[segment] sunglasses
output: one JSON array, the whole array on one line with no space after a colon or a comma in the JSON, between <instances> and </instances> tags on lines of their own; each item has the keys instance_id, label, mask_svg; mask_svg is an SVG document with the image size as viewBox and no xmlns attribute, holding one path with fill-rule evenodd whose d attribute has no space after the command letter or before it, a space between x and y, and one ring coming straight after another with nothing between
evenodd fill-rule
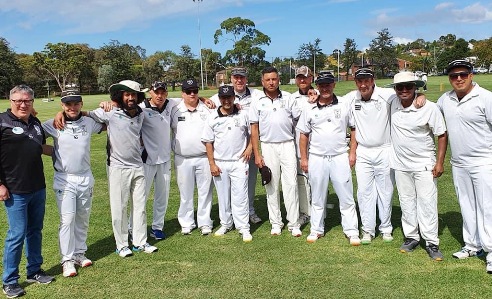
<instances>
[{"instance_id":1,"label":"sunglasses","mask_svg":"<svg viewBox=\"0 0 492 299\"><path fill-rule=\"evenodd\" d=\"M408 92L408 90L412 90L415 86L415 84L413 83L407 83L405 84L399 84L395 85L395 90L399 91L403 91L405 88Z\"/></svg>"},{"instance_id":2,"label":"sunglasses","mask_svg":"<svg viewBox=\"0 0 492 299\"><path fill-rule=\"evenodd\" d=\"M457 80L460 76L461 78L462 79L467 79L469 77L470 73L468 72L458 72L456 73L452 73L448 74L449 78L452 80Z\"/></svg>"},{"instance_id":3,"label":"sunglasses","mask_svg":"<svg viewBox=\"0 0 492 299\"><path fill-rule=\"evenodd\" d=\"M198 94L198 89L193 89L189 90L185 90L184 92L188 95L192 94L190 93Z\"/></svg>"}]
</instances>

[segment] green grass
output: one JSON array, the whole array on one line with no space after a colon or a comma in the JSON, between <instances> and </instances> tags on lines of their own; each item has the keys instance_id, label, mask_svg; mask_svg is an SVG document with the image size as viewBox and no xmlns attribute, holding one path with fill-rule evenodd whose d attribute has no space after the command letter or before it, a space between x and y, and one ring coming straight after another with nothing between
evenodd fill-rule
<instances>
[{"instance_id":1,"label":"green grass","mask_svg":"<svg viewBox=\"0 0 492 299\"><path fill-rule=\"evenodd\" d=\"M169 239L158 242L149 241L159 248L159 252L151 255L142 253L123 260L114 253L115 245L112 233L105 165L105 133L94 136L92 150L92 167L96 181L88 243L87 255L95 261L94 267L80 269L77 277L68 279L61 277L57 233L59 219L54 196L51 188L53 172L50 159L44 157L47 186L47 204L43 242L44 268L58 279L50 285L29 285L25 283L25 258L21 265L21 281L30 298L253 298L417 298L421 297L440 298L483 298L492 292L491 276L486 274L483 260L476 258L460 261L451 258L451 254L462 246L461 217L452 182L449 162L445 166L445 172L439 180L439 228L442 250L445 256L444 262L431 262L422 246L410 254L400 254L398 249L403 239L400 220L401 214L396 193L393 200L394 243L383 243L379 237L370 246L350 247L342 232L337 199L332 191L328 201L336 205L334 210L328 210L327 223L327 235L314 244L308 244L305 239L309 231L309 225L303 228L303 238L294 238L285 232L276 238L269 235L270 226L267 222L252 226L253 242L245 245L236 232L230 232L223 238L203 237L195 230L191 236L182 236L176 216L179 202L179 197L174 172L165 229ZM441 95L440 84L446 90L451 89L446 77L429 77L428 99L435 101ZM42 121L51 117L60 109L58 98L47 104L36 99L35 106ZM261 218L268 219L264 189L258 184L255 205ZM108 99L107 95L84 96L85 109L94 109L99 101ZM354 82L339 82L334 91L341 96L355 88ZM492 75L479 75L474 78L484 87L492 89ZM0 217L0 245L4 242L7 226L4 211ZM215 198L212 212L215 228L219 225L217 202ZM282 86L286 91L295 91L295 86ZM389 79L377 81L380 86L390 83ZM0 101L1 110L8 106L8 101ZM202 94L209 97L215 90L206 90ZM151 202L148 203L148 215L151 220ZM181 96L179 92L172 92L171 97Z\"/></svg>"}]
</instances>

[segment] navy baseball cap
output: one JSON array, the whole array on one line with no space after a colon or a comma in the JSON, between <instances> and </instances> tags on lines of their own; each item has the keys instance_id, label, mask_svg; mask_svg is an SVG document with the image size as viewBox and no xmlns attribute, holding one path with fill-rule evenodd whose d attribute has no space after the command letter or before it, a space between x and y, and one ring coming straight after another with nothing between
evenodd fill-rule
<instances>
[{"instance_id":1,"label":"navy baseball cap","mask_svg":"<svg viewBox=\"0 0 492 299\"><path fill-rule=\"evenodd\" d=\"M451 70L458 67L462 67L467 68L471 73L473 69L473 65L469 62L465 60L459 59L461 60L455 60L449 63L446 69L446 73L450 73Z\"/></svg>"},{"instance_id":2,"label":"navy baseball cap","mask_svg":"<svg viewBox=\"0 0 492 299\"><path fill-rule=\"evenodd\" d=\"M67 90L69 91L63 91L62 93L61 102L63 103L74 102L78 102L82 101L82 97L78 94L78 92L71 90Z\"/></svg>"},{"instance_id":3,"label":"navy baseball cap","mask_svg":"<svg viewBox=\"0 0 492 299\"><path fill-rule=\"evenodd\" d=\"M219 98L224 97L228 97L233 96L235 95L233 86L225 85L219 87L219 91L218 94Z\"/></svg>"},{"instance_id":4,"label":"navy baseball cap","mask_svg":"<svg viewBox=\"0 0 492 299\"><path fill-rule=\"evenodd\" d=\"M272 174L270 168L265 165L261 168L259 168L259 171L261 175L262 185L264 186L271 182L272 176Z\"/></svg>"},{"instance_id":5,"label":"navy baseball cap","mask_svg":"<svg viewBox=\"0 0 492 299\"><path fill-rule=\"evenodd\" d=\"M373 70L372 70L368 68L359 68L355 73L354 77L357 79L362 78L374 78L374 74Z\"/></svg>"},{"instance_id":6,"label":"navy baseball cap","mask_svg":"<svg viewBox=\"0 0 492 299\"><path fill-rule=\"evenodd\" d=\"M322 72L317 78L315 82L317 85L319 84L334 83L335 81L334 75L330 72Z\"/></svg>"},{"instance_id":7,"label":"navy baseball cap","mask_svg":"<svg viewBox=\"0 0 492 299\"><path fill-rule=\"evenodd\" d=\"M183 91L193 89L199 89L197 81L193 78L190 78L185 80L182 83L182 89Z\"/></svg>"}]
</instances>

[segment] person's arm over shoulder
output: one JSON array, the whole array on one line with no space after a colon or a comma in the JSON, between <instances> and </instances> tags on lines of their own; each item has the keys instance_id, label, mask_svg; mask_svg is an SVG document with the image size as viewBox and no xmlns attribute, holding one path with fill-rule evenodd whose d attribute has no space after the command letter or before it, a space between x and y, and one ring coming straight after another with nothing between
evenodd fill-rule
<instances>
[{"instance_id":1,"label":"person's arm over shoulder","mask_svg":"<svg viewBox=\"0 0 492 299\"><path fill-rule=\"evenodd\" d=\"M107 124L112 114L116 108L114 108L109 112L104 112L106 111L102 108L97 108L97 109L90 111L86 113L86 116L90 117L97 122L101 123L105 123Z\"/></svg>"},{"instance_id":2,"label":"person's arm over shoulder","mask_svg":"<svg viewBox=\"0 0 492 299\"><path fill-rule=\"evenodd\" d=\"M42 123L42 127L45 133L48 137L56 137L58 134L58 130L54 127L53 122L54 124L54 119L50 119Z\"/></svg>"}]
</instances>

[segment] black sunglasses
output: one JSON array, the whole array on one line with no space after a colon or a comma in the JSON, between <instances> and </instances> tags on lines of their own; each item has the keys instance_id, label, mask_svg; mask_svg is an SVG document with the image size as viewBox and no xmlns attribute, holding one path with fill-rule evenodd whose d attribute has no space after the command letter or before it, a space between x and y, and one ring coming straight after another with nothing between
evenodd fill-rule
<instances>
[{"instance_id":1,"label":"black sunglasses","mask_svg":"<svg viewBox=\"0 0 492 299\"><path fill-rule=\"evenodd\" d=\"M412 90L415 86L415 84L413 83L407 83L403 84L399 84L395 85L395 90L399 91L403 91L404 89L408 90Z\"/></svg>"},{"instance_id":2,"label":"black sunglasses","mask_svg":"<svg viewBox=\"0 0 492 299\"><path fill-rule=\"evenodd\" d=\"M198 89L193 89L189 90L185 90L184 92L188 95L192 94L190 93L198 94Z\"/></svg>"},{"instance_id":3,"label":"black sunglasses","mask_svg":"<svg viewBox=\"0 0 492 299\"><path fill-rule=\"evenodd\" d=\"M469 77L470 73L468 72L455 72L457 73L452 73L448 74L449 78L453 80L457 80L459 76L460 77L463 79L467 79Z\"/></svg>"}]
</instances>

